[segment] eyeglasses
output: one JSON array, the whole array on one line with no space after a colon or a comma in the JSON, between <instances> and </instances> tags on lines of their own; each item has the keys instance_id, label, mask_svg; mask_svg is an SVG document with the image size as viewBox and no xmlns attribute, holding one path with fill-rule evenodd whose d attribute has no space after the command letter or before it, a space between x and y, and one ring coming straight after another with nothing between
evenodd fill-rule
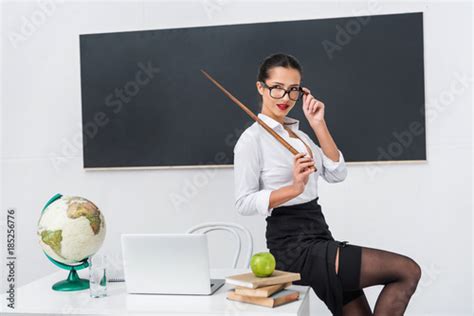
<instances>
[{"instance_id":1,"label":"eyeglasses","mask_svg":"<svg viewBox=\"0 0 474 316\"><path fill-rule=\"evenodd\" d=\"M261 81L260 81L263 86L269 89L270 96L275 99L280 99L282 98L288 93L289 98L294 101L296 101L300 99L304 93L301 87L291 87L290 89L286 90L280 87L276 86L272 86L272 87L268 86L265 82Z\"/></svg>"}]
</instances>

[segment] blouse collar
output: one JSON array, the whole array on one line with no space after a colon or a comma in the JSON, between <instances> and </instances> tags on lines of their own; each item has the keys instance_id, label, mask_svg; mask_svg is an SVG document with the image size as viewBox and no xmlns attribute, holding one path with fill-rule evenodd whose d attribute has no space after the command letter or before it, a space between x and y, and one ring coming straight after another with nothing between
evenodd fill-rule
<instances>
[{"instance_id":1,"label":"blouse collar","mask_svg":"<svg viewBox=\"0 0 474 316\"><path fill-rule=\"evenodd\" d=\"M282 129L283 131L283 127L282 124L270 117L262 113L260 113L256 116L262 120L271 128L275 130L278 129ZM299 126L299 120L286 116L284 119L284 125L289 128L293 131L298 130Z\"/></svg>"}]
</instances>

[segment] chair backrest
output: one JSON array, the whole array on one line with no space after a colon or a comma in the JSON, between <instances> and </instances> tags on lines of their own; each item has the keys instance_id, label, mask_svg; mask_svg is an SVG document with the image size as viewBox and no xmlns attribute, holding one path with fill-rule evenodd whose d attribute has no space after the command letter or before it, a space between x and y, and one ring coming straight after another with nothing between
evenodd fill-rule
<instances>
[{"instance_id":1,"label":"chair backrest","mask_svg":"<svg viewBox=\"0 0 474 316\"><path fill-rule=\"evenodd\" d=\"M248 243L246 256L245 257L245 268L249 268L250 260L252 255L253 249L253 239L251 234L249 230L243 226L238 224L226 222L208 222L206 223L199 224L189 229L186 233L207 233L213 231L219 230L226 231L232 234L237 244L236 250L233 263L233 268L237 268L237 264L241 253L242 245L242 240L239 231L241 231L246 237Z\"/></svg>"}]
</instances>

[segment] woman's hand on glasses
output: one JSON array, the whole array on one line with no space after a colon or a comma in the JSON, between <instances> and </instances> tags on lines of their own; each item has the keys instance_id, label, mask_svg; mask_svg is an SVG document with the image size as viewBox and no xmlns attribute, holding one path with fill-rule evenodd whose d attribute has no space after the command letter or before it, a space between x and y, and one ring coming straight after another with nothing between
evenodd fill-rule
<instances>
[{"instance_id":1,"label":"woman's hand on glasses","mask_svg":"<svg viewBox=\"0 0 474 316\"><path fill-rule=\"evenodd\" d=\"M311 96L311 91L307 88L303 87L302 89L306 92L302 97L303 103L302 108L303 106L303 111L310 125L314 128L324 121L324 114L325 106L323 102L317 99L312 95Z\"/></svg>"}]
</instances>

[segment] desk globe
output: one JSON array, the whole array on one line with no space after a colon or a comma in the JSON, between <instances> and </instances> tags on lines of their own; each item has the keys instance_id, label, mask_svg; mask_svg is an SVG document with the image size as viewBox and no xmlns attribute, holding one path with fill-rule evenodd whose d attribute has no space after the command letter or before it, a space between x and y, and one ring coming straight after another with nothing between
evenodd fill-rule
<instances>
[{"instance_id":1,"label":"desk globe","mask_svg":"<svg viewBox=\"0 0 474 316\"><path fill-rule=\"evenodd\" d=\"M55 194L46 204L42 211L38 222L37 233L39 241L44 253L49 260L57 266L70 272L67 279L58 282L53 285L52 289L58 291L75 291L89 288L89 280L79 278L77 271L89 267L88 258L96 253L101 246L105 238L106 228L104 217L98 207L90 201L82 197L74 196L64 196L60 194Z\"/></svg>"}]
</instances>

